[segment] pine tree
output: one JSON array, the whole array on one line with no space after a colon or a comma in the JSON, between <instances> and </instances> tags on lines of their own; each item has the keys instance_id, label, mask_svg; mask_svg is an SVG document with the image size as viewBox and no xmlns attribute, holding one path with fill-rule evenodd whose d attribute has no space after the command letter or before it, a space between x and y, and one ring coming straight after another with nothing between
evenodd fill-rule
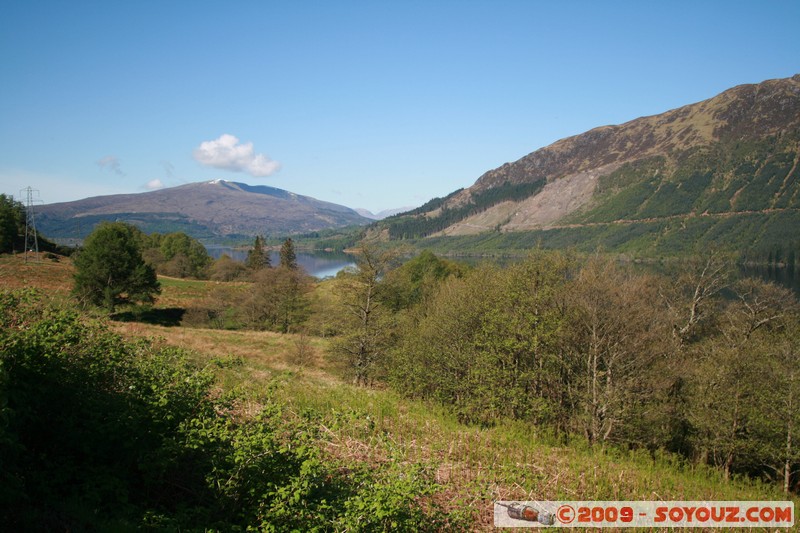
<instances>
[{"instance_id":1,"label":"pine tree","mask_svg":"<svg viewBox=\"0 0 800 533\"><path fill-rule=\"evenodd\" d=\"M291 238L287 238L282 245L280 252L280 267L292 270L297 270L298 266L293 242Z\"/></svg>"},{"instance_id":2,"label":"pine tree","mask_svg":"<svg viewBox=\"0 0 800 533\"><path fill-rule=\"evenodd\" d=\"M271 267L269 253L264 246L264 239L260 236L256 236L253 247L248 253L245 263L248 268L255 271Z\"/></svg>"}]
</instances>

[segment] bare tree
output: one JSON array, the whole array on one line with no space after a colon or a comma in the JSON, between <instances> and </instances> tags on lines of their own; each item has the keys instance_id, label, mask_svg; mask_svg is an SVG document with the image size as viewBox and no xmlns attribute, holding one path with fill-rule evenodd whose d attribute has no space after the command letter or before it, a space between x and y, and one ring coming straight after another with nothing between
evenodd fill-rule
<instances>
[{"instance_id":1,"label":"bare tree","mask_svg":"<svg viewBox=\"0 0 800 533\"><path fill-rule=\"evenodd\" d=\"M373 381L380 362L386 352L392 332L392 316L381 300L381 278L396 258L395 253L381 251L369 244L364 243L359 247L356 270L349 272L345 272L337 279L336 290L341 311L342 327L343 334L333 343L333 352L342 357L356 384L369 385Z\"/></svg>"},{"instance_id":2,"label":"bare tree","mask_svg":"<svg viewBox=\"0 0 800 533\"><path fill-rule=\"evenodd\" d=\"M686 272L678 277L677 283L671 286L670 290L662 290L662 297L670 308L674 316L673 334L683 344L697 337L699 331L703 325L713 320L714 302L718 295L729 286L731 277L731 261L719 253L713 252L705 256L692 259L689 264Z\"/></svg>"},{"instance_id":3,"label":"bare tree","mask_svg":"<svg viewBox=\"0 0 800 533\"><path fill-rule=\"evenodd\" d=\"M610 441L623 425L636 418L633 412L652 397L651 370L659 359L663 359L670 351L669 334L663 315L654 303L658 302L655 285L648 276L633 276L623 271L609 260L595 256L580 270L570 288L569 304L571 320L570 348L574 377L573 394L578 413L579 425L590 443Z\"/></svg>"}]
</instances>

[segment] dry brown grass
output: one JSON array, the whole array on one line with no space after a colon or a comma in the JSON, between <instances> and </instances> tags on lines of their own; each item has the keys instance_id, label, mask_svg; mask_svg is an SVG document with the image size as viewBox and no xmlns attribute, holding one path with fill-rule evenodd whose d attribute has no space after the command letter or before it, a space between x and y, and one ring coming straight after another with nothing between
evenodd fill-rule
<instances>
[{"instance_id":1,"label":"dry brown grass","mask_svg":"<svg viewBox=\"0 0 800 533\"><path fill-rule=\"evenodd\" d=\"M284 334L262 331L235 331L212 329L176 327L168 327L139 323L113 323L111 327L125 337L150 338L169 345L183 348L195 353L200 361L207 361L218 358L242 358L245 370L251 374L246 379L253 381L266 381L272 378L274 374L287 371L300 373L304 379L311 380L322 385L336 383L340 381L326 371L326 362L321 355L325 350L326 341L318 338L307 339L312 349L305 365L301 367L289 363L295 350L300 336L293 334Z\"/></svg>"},{"instance_id":2,"label":"dry brown grass","mask_svg":"<svg viewBox=\"0 0 800 533\"><path fill-rule=\"evenodd\" d=\"M66 257L58 257L58 261L45 258L45 253L41 253L35 258L30 254L26 263L24 254L0 255L0 286L4 289L17 289L31 287L36 287L53 296L67 297L72 288L72 277L74 273L74 268L71 260Z\"/></svg>"}]
</instances>

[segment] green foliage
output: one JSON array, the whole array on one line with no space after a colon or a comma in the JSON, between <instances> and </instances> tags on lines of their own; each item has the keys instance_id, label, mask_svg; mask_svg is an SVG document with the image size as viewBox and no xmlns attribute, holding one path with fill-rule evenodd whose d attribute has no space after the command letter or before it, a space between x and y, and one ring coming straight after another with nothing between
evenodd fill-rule
<instances>
[{"instance_id":1,"label":"green foliage","mask_svg":"<svg viewBox=\"0 0 800 533\"><path fill-rule=\"evenodd\" d=\"M451 405L462 420L490 425L504 416L541 421L553 420L558 401L541 393L558 373L558 361L555 343L565 318L558 300L568 262L564 258L539 254L527 261L502 270L490 267L475 269L462 278L451 278L444 282L437 295L411 315L392 358L390 380L400 390Z\"/></svg>"},{"instance_id":2,"label":"green foliage","mask_svg":"<svg viewBox=\"0 0 800 533\"><path fill-rule=\"evenodd\" d=\"M209 269L209 279L213 281L218 281L227 282L237 280L245 277L248 273L248 269L244 263L235 260L226 254L223 254L220 258L213 262Z\"/></svg>"},{"instance_id":3,"label":"green foliage","mask_svg":"<svg viewBox=\"0 0 800 533\"><path fill-rule=\"evenodd\" d=\"M439 208L448 200L454 197L465 189L461 188L442 198L437 197L430 200L421 206L402 214L395 215L386 219L387 220L401 219L407 215L418 215L433 211Z\"/></svg>"},{"instance_id":4,"label":"green foliage","mask_svg":"<svg viewBox=\"0 0 800 533\"><path fill-rule=\"evenodd\" d=\"M796 359L799 347L797 333L798 303L787 289L752 279L742 279L731 288L737 298L725 307L715 333L699 340L691 349L697 360L688 374L688 387L693 409L687 414L696 433L695 444L698 452L710 463L723 468L726 478L737 472L755 472L770 478L784 476L785 490L789 491L791 473L800 461L800 452L792 442L792 434L800 423L797 407L800 396Z\"/></svg>"},{"instance_id":5,"label":"green foliage","mask_svg":"<svg viewBox=\"0 0 800 533\"><path fill-rule=\"evenodd\" d=\"M297 270L298 266L293 241L291 238L286 238L283 243L280 250L280 267L284 269L293 270Z\"/></svg>"},{"instance_id":6,"label":"green foliage","mask_svg":"<svg viewBox=\"0 0 800 533\"><path fill-rule=\"evenodd\" d=\"M6 253L11 252L20 240L20 235L24 235L25 219L25 210L23 204L4 194L0 194L0 253Z\"/></svg>"},{"instance_id":7,"label":"green foliage","mask_svg":"<svg viewBox=\"0 0 800 533\"><path fill-rule=\"evenodd\" d=\"M438 257L429 250L424 250L417 256L407 261L401 266L388 272L383 279L382 292L387 305L395 312L409 308L432 295L440 283L451 276L462 277L468 269L465 265L461 264Z\"/></svg>"},{"instance_id":8,"label":"green foliage","mask_svg":"<svg viewBox=\"0 0 800 533\"><path fill-rule=\"evenodd\" d=\"M100 324L87 322L74 312L42 305L34 292L0 293L0 481L0 521L9 530L208 530L321 531L349 529L384 531L434 530L448 518L435 502L425 498L436 490L430 472L420 466L377 467L356 463L345 465L324 455L318 432L319 425L311 411L303 419L291 418L271 397L261 398L261 413L249 419L236 414L238 398L231 395L211 395L212 374L189 364L183 351L142 341L129 344Z\"/></svg>"},{"instance_id":9,"label":"green foliage","mask_svg":"<svg viewBox=\"0 0 800 533\"><path fill-rule=\"evenodd\" d=\"M541 230L501 233L488 233L465 236L428 238L414 241L416 247L442 253L459 254L469 250L471 254L504 255L522 255L527 250L538 247L555 250L572 249L587 253L599 251L628 253L646 257L662 257L687 256L707 250L709 246L737 253L744 259L765 262L770 251L787 250L797 240L796 229L800 223L800 210L787 210L768 213L740 213L728 215L689 216L671 219L596 224L579 227L566 227Z\"/></svg>"},{"instance_id":10,"label":"green foliage","mask_svg":"<svg viewBox=\"0 0 800 533\"><path fill-rule=\"evenodd\" d=\"M364 242L358 252L356 269L339 273L335 281L334 290L337 299L336 308L339 335L335 340L331 348L333 354L348 376L358 385L369 385L382 375L385 369L387 351L392 342L394 333L393 317L389 309L381 280L395 259L395 255L390 252L382 252Z\"/></svg>"},{"instance_id":11,"label":"green foliage","mask_svg":"<svg viewBox=\"0 0 800 533\"><path fill-rule=\"evenodd\" d=\"M565 439L582 434L588 443L678 453L688 460L720 467L727 478L739 473L781 481L786 492L795 486L800 454L792 438L799 424L800 386L797 370L799 304L789 290L753 280L743 280L730 287L725 264L715 257L682 266L686 270L672 280L632 272L598 256L579 262L564 254L539 252L526 260L503 269L487 266L439 281L429 296L401 309L396 343L388 366L388 381L400 393L445 405L462 421L489 427L509 417L549 430Z\"/></svg>"},{"instance_id":12,"label":"green foliage","mask_svg":"<svg viewBox=\"0 0 800 533\"><path fill-rule=\"evenodd\" d=\"M340 251L357 246L358 242L364 238L364 226L351 226L349 227L328 229L296 235L293 239L307 249Z\"/></svg>"},{"instance_id":13,"label":"green foliage","mask_svg":"<svg viewBox=\"0 0 800 533\"><path fill-rule=\"evenodd\" d=\"M501 233L489 232L477 235L450 237L428 237L465 217L481 203L480 196L462 207L442 211L438 216L406 215L386 220L391 238L417 239L415 245L442 253L482 253L486 254L519 253L536 246L549 249L573 248L590 253L599 250L628 253L648 257L688 255L707 249L709 244L750 257L757 257L789 241L794 241L800 204L800 165L796 164L800 132L794 131L756 141L726 141L667 156L652 157L624 164L613 172L599 178L595 197L587 207L566 217L560 222L564 226L543 230Z\"/></svg>"},{"instance_id":14,"label":"green foliage","mask_svg":"<svg viewBox=\"0 0 800 533\"><path fill-rule=\"evenodd\" d=\"M263 237L259 236L256 236L253 247L248 253L245 262L246 267L255 271L265 268L269 268L271 264L268 250L265 249L265 245Z\"/></svg>"},{"instance_id":15,"label":"green foliage","mask_svg":"<svg viewBox=\"0 0 800 533\"><path fill-rule=\"evenodd\" d=\"M654 180L665 171L666 165L666 161L664 157L656 156L657 157L647 158L623 164L620 168L609 174L601 176L598 181L597 190L597 194L603 194L620 190L627 188L645 179Z\"/></svg>"},{"instance_id":16,"label":"green foliage","mask_svg":"<svg viewBox=\"0 0 800 533\"><path fill-rule=\"evenodd\" d=\"M284 268L263 269L254 273L251 277L253 284L248 296L237 306L245 318L246 324L256 329L266 329L285 333L297 328L308 318L308 304L307 295L312 287L310 278L301 270Z\"/></svg>"},{"instance_id":17,"label":"green foliage","mask_svg":"<svg viewBox=\"0 0 800 533\"><path fill-rule=\"evenodd\" d=\"M160 240L159 250L166 262L157 269L167 275L182 278L188 277L201 278L206 277L206 269L212 261L204 245L195 239L181 232L164 235Z\"/></svg>"},{"instance_id":18,"label":"green foliage","mask_svg":"<svg viewBox=\"0 0 800 533\"><path fill-rule=\"evenodd\" d=\"M132 302L152 302L160 290L154 269L145 263L136 240L136 233L132 227L122 223L103 223L89 236L74 262L76 269L73 293L80 301L104 307L112 312L119 303Z\"/></svg>"},{"instance_id":19,"label":"green foliage","mask_svg":"<svg viewBox=\"0 0 800 533\"><path fill-rule=\"evenodd\" d=\"M212 261L204 245L197 240L182 232L171 233L164 235L157 233L146 234L136 227L131 226L145 261L154 268L160 274L168 276L184 278L188 277L201 278L207 277L207 270Z\"/></svg>"}]
</instances>

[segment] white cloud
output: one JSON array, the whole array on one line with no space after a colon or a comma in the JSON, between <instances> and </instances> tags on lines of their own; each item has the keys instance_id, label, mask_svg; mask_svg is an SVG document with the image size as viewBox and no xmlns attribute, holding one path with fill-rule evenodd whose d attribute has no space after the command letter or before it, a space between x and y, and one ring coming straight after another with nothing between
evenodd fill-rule
<instances>
[{"instance_id":1,"label":"white cloud","mask_svg":"<svg viewBox=\"0 0 800 533\"><path fill-rule=\"evenodd\" d=\"M155 179L148 181L145 186L146 189L151 190L155 190L164 188L165 186L161 180L159 179Z\"/></svg>"},{"instance_id":2,"label":"white cloud","mask_svg":"<svg viewBox=\"0 0 800 533\"><path fill-rule=\"evenodd\" d=\"M109 155L102 158L95 163L104 170L108 170L120 176L124 176L126 175L121 169L121 165L120 161L118 157L113 155Z\"/></svg>"},{"instance_id":3,"label":"white cloud","mask_svg":"<svg viewBox=\"0 0 800 533\"><path fill-rule=\"evenodd\" d=\"M239 138L229 134L223 134L217 139L203 142L193 152L194 159L204 165L239 172L247 173L255 177L263 177L271 175L279 170L280 164L264 155L255 153L251 142L239 144Z\"/></svg>"}]
</instances>

